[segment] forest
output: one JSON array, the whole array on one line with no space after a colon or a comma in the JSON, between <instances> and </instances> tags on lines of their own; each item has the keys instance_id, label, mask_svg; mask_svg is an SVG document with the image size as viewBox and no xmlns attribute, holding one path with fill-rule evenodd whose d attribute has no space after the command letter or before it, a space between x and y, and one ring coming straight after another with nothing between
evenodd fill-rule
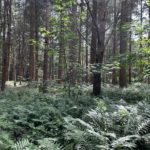
<instances>
[{"instance_id":1,"label":"forest","mask_svg":"<svg viewBox=\"0 0 150 150\"><path fill-rule=\"evenodd\" d=\"M150 150L150 0L0 0L0 150Z\"/></svg>"}]
</instances>

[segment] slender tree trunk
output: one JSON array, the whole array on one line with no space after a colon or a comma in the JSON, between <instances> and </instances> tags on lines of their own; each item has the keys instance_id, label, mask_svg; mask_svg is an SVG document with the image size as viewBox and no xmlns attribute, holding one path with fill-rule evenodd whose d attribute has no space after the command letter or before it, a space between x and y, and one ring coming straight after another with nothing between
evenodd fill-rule
<instances>
[{"instance_id":1,"label":"slender tree trunk","mask_svg":"<svg viewBox=\"0 0 150 150\"><path fill-rule=\"evenodd\" d=\"M77 4L73 4L71 7L70 21L71 21L70 29L73 35L71 39L70 38L69 47L70 51L69 52L69 77L68 75L69 79L70 84L74 86L76 84L77 78L77 66L76 68L77 64L78 53L77 50L78 42L77 29L76 31L77 25Z\"/></svg>"},{"instance_id":2,"label":"slender tree trunk","mask_svg":"<svg viewBox=\"0 0 150 150\"><path fill-rule=\"evenodd\" d=\"M129 53L131 56L132 48L132 32L130 29L129 36ZM131 84L132 80L132 64L130 59L129 61L129 84ZM132 11L130 11L130 24L132 21Z\"/></svg>"},{"instance_id":3,"label":"slender tree trunk","mask_svg":"<svg viewBox=\"0 0 150 150\"><path fill-rule=\"evenodd\" d=\"M29 56L29 74L31 82L33 80L35 80L35 44L34 46L32 40L36 39L35 38L35 6L34 2L35 2L34 0L30 0L30 43L29 47L30 51Z\"/></svg>"},{"instance_id":4,"label":"slender tree trunk","mask_svg":"<svg viewBox=\"0 0 150 150\"><path fill-rule=\"evenodd\" d=\"M93 24L93 19L97 24L97 0L93 0L93 4L92 13L93 17L92 24L92 31L91 44L90 57L90 61L91 65L94 65L96 62L96 56L97 42L97 32L94 22ZM93 78L91 75L91 83L93 83Z\"/></svg>"},{"instance_id":5,"label":"slender tree trunk","mask_svg":"<svg viewBox=\"0 0 150 150\"><path fill-rule=\"evenodd\" d=\"M21 34L19 30L19 40L18 40L19 48L18 49L20 50L18 51L18 62L20 63L18 64L19 80L21 86L21 82L22 82L22 64L21 64L21 61L22 61L22 56L21 56L22 54L21 53L22 50L21 50ZM14 55L14 57L17 57L15 56L15 53L13 49L13 55ZM13 66L15 65L16 62L15 62L15 60L14 60L14 63ZM13 70L14 70L14 72L16 72L15 68L13 67L14 69ZM15 75L14 75L14 78L15 78ZM16 73L15 73L16 74Z\"/></svg>"},{"instance_id":6,"label":"slender tree trunk","mask_svg":"<svg viewBox=\"0 0 150 150\"><path fill-rule=\"evenodd\" d=\"M115 57L116 56L117 42L117 11L116 0L114 0L114 19L113 34L113 56ZM116 69L113 69L112 76L112 84L115 85L117 84L117 74Z\"/></svg>"},{"instance_id":7,"label":"slender tree trunk","mask_svg":"<svg viewBox=\"0 0 150 150\"><path fill-rule=\"evenodd\" d=\"M38 2L35 0L35 39L36 43L35 50L35 62L36 66L35 67L35 80L38 81L38 60L39 46L39 12L40 14L39 9Z\"/></svg>"},{"instance_id":8,"label":"slender tree trunk","mask_svg":"<svg viewBox=\"0 0 150 150\"><path fill-rule=\"evenodd\" d=\"M4 91L5 90L5 86L7 71L7 56L6 41L6 0L4 2L4 6L3 21L3 27L2 25L3 31L3 38L2 43L3 43L2 48L3 52L2 50L2 77L1 86L1 90Z\"/></svg>"},{"instance_id":9,"label":"slender tree trunk","mask_svg":"<svg viewBox=\"0 0 150 150\"><path fill-rule=\"evenodd\" d=\"M7 70L6 80L9 80L10 64L10 57L11 43L11 21L12 17L11 19L12 11L12 7L11 9L12 5L12 0L7 0L7 8L8 6L7 10L8 8L7 19L7 28L8 26L7 33L7 41L6 39L7 44L6 42L7 50L8 51L7 53L8 57L7 55L7 68L8 72Z\"/></svg>"},{"instance_id":10,"label":"slender tree trunk","mask_svg":"<svg viewBox=\"0 0 150 150\"><path fill-rule=\"evenodd\" d=\"M59 59L58 74L58 78L61 82L63 80L64 66L65 65L64 62L65 64L64 59L64 52L65 50L64 43L65 45L64 40L64 30L63 32L64 28L64 21L63 20L64 14L63 9L60 13L60 28L59 43L59 50L60 48L59 53Z\"/></svg>"},{"instance_id":11,"label":"slender tree trunk","mask_svg":"<svg viewBox=\"0 0 150 150\"><path fill-rule=\"evenodd\" d=\"M8 79L9 74L8 76L9 61L9 57L11 45L11 14L12 16L11 12L11 8L12 2L11 0L4 0L4 6L3 27L2 26L3 30L3 45L2 50L3 48L2 65L2 81L1 90L4 91L5 87L5 83ZM6 34L6 30L7 28L7 32Z\"/></svg>"},{"instance_id":12,"label":"slender tree trunk","mask_svg":"<svg viewBox=\"0 0 150 150\"><path fill-rule=\"evenodd\" d=\"M122 1L121 4L121 16L120 31L120 54L122 55L126 53L127 49L127 36L128 38L127 30L123 27L127 24L125 23L128 23L128 15L129 13L127 8L129 7L128 5L128 1ZM119 79L119 84L121 88L126 87L127 85L127 77L126 70L126 66L125 62L121 62L120 70Z\"/></svg>"},{"instance_id":13,"label":"slender tree trunk","mask_svg":"<svg viewBox=\"0 0 150 150\"><path fill-rule=\"evenodd\" d=\"M13 50L13 77L14 85L16 88L16 52L14 48Z\"/></svg>"},{"instance_id":14,"label":"slender tree trunk","mask_svg":"<svg viewBox=\"0 0 150 150\"><path fill-rule=\"evenodd\" d=\"M44 57L43 72L43 93L47 93L48 91L47 92L48 88L47 90L48 86L48 65L49 67L48 63L49 59L48 52L49 40L49 36L48 38L45 34L45 42ZM48 17L49 13L48 9L50 8L49 5L48 0L47 1L46 13L45 16L46 14L45 21L46 30L48 30L49 26L49 20L48 22L49 19L49 15Z\"/></svg>"},{"instance_id":15,"label":"slender tree trunk","mask_svg":"<svg viewBox=\"0 0 150 150\"><path fill-rule=\"evenodd\" d=\"M150 5L148 9L149 19L149 27L150 25ZM150 41L150 30L148 33L148 38ZM148 84L150 84L150 77L148 77ZM150 49L150 43L149 41L148 46ZM150 60L149 61L150 63Z\"/></svg>"},{"instance_id":16,"label":"slender tree trunk","mask_svg":"<svg viewBox=\"0 0 150 150\"><path fill-rule=\"evenodd\" d=\"M86 72L87 70L86 78L86 82L90 81L89 80L89 74L88 69L89 59L89 55L88 42L89 30L89 26L88 28L89 24L89 20L88 15L89 17L88 9L87 11L87 15L86 18L87 16L86 29Z\"/></svg>"},{"instance_id":17,"label":"slender tree trunk","mask_svg":"<svg viewBox=\"0 0 150 150\"><path fill-rule=\"evenodd\" d=\"M140 22L142 30L143 30L143 1L144 0L140 0ZM141 55L139 59L140 59L139 75L140 79L141 82L143 79L143 66L142 61L143 57ZM143 31L140 33L140 42L141 40L142 41L143 35ZM142 49L143 47L142 42L140 43L140 47L138 48Z\"/></svg>"}]
</instances>

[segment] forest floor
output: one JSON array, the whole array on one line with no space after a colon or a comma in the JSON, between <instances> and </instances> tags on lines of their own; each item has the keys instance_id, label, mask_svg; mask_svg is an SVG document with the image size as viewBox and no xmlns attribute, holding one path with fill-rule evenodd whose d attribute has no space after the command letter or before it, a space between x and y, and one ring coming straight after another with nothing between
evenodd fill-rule
<instances>
[{"instance_id":1,"label":"forest floor","mask_svg":"<svg viewBox=\"0 0 150 150\"><path fill-rule=\"evenodd\" d=\"M16 86L14 86L14 81L7 81L6 83L6 87L7 89L12 88L18 88L27 86L27 82L21 82L21 85L20 82L16 82Z\"/></svg>"},{"instance_id":2,"label":"forest floor","mask_svg":"<svg viewBox=\"0 0 150 150\"><path fill-rule=\"evenodd\" d=\"M145 150L149 150L150 146L150 87L146 85L138 83L121 90L117 87L113 87L109 85L103 86L103 97L91 97L91 86L84 85L75 87L71 91L70 96L68 96L68 91L61 86L57 85L49 88L49 93L46 94L40 93L38 88L26 87L26 83L21 85L17 84L17 87L13 88L13 82L7 82L8 89L0 94L0 150L70 150L79 149L76 147L81 147L86 150L90 150L94 147L94 150L116 150L125 149L126 147L134 149L141 146L137 141L147 141L148 144L143 144L142 147Z\"/></svg>"}]
</instances>

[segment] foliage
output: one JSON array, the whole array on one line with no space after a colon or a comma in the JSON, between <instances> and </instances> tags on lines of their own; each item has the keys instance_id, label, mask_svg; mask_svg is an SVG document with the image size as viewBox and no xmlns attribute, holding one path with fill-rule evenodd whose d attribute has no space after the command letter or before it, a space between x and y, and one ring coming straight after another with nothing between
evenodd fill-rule
<instances>
[{"instance_id":1,"label":"foliage","mask_svg":"<svg viewBox=\"0 0 150 150\"><path fill-rule=\"evenodd\" d=\"M81 143L84 148L88 150L92 149L96 150L103 149L108 150L135 149L140 149L141 145L146 148L144 149L147 150L147 149L145 145L149 145L149 126L149 120L147 121L143 121L150 118L150 116L147 111L141 113L141 110L147 109L150 110L150 106L148 103L146 107L144 104L141 103L141 102L135 105L125 105L124 107L122 103L114 104L115 103L110 104L110 101L108 104L101 100L98 103L98 107L95 109L89 111L87 115L82 119L66 118L66 124L67 122L66 128L67 128L69 132L66 132L66 138L78 145ZM144 143L144 141L148 141L148 144ZM137 124L141 122L142 123L138 126L139 125ZM140 146L139 144L140 142L141 144Z\"/></svg>"},{"instance_id":2,"label":"foliage","mask_svg":"<svg viewBox=\"0 0 150 150\"><path fill-rule=\"evenodd\" d=\"M146 84L139 83L135 83L126 88L121 89L116 86L114 86L106 84L103 87L103 96L107 97L116 101L117 99L117 101L122 99L128 102L133 103L138 102L142 100L145 100L150 101L150 93L149 95L150 91L148 90L150 90L148 85Z\"/></svg>"},{"instance_id":3,"label":"foliage","mask_svg":"<svg viewBox=\"0 0 150 150\"><path fill-rule=\"evenodd\" d=\"M50 93L46 94L38 93L37 89L26 88L14 90L9 90L0 94L0 129L1 130L0 143L1 149L5 149L20 150L24 149L33 150L51 149L55 150L71 150L75 149L78 150L82 149L89 150L95 150L104 149L112 150L131 149L139 147L143 147L147 150L148 145L150 124L149 125L150 112L149 95L148 97L149 89L146 85L137 84L129 87L121 92L116 89L110 91L110 86L103 86L103 93L105 97L100 98L96 98L89 95L90 86L75 87L72 90L72 94L69 98L62 86L57 87L57 85L49 88ZM138 91L134 94L133 90ZM124 100L131 101L128 103ZM125 99L120 100L120 97Z\"/></svg>"}]
</instances>

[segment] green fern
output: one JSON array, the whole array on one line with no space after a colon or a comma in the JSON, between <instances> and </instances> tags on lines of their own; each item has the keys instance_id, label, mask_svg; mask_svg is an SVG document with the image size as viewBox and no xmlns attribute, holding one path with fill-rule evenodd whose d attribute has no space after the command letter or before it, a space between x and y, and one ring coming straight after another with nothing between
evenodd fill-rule
<instances>
[{"instance_id":1,"label":"green fern","mask_svg":"<svg viewBox=\"0 0 150 150\"><path fill-rule=\"evenodd\" d=\"M137 149L136 141L140 140L140 136L136 135L130 135L128 136L122 137L114 141L113 142L111 145L111 147L115 150L123 149L124 147L124 149L127 148L131 150L135 149L136 147Z\"/></svg>"},{"instance_id":2,"label":"green fern","mask_svg":"<svg viewBox=\"0 0 150 150\"><path fill-rule=\"evenodd\" d=\"M17 150L36 150L34 147L34 145L30 143L28 139L24 139L19 141L15 144L14 149Z\"/></svg>"},{"instance_id":3,"label":"green fern","mask_svg":"<svg viewBox=\"0 0 150 150\"><path fill-rule=\"evenodd\" d=\"M49 138L45 138L43 139L38 141L40 145L39 148L39 150L44 150L42 149L47 150L63 150L63 149L60 145L55 142L57 140Z\"/></svg>"},{"instance_id":4,"label":"green fern","mask_svg":"<svg viewBox=\"0 0 150 150\"><path fill-rule=\"evenodd\" d=\"M149 134L150 132L150 119L149 119L145 121L138 126L137 133L142 136L142 135Z\"/></svg>"}]
</instances>

